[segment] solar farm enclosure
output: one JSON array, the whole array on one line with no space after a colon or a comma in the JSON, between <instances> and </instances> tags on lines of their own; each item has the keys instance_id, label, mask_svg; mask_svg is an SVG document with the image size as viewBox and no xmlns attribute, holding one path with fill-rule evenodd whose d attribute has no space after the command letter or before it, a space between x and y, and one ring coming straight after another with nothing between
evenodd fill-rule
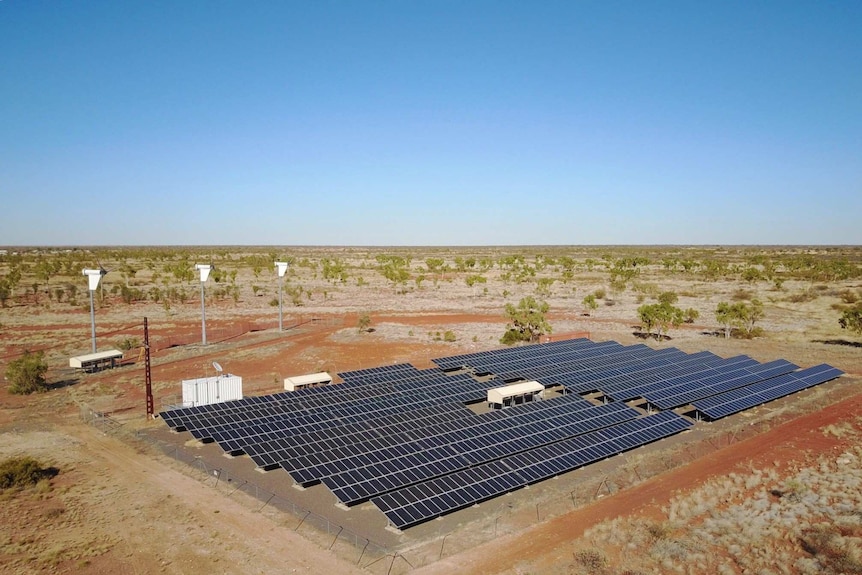
<instances>
[{"instance_id":1,"label":"solar farm enclosure","mask_svg":"<svg viewBox=\"0 0 862 575\"><path fill-rule=\"evenodd\" d=\"M284 479L300 486L325 485L343 507L371 501L395 528L406 528L685 431L701 418L718 419L841 376L843 372L825 364L804 369L784 359L763 363L744 355L724 359L709 352L689 354L672 347L656 350L643 344L633 345L578 339L434 359L437 368L419 370L408 363L340 373L343 383L162 412L161 416L172 429L189 431L198 440L216 442L228 454L247 454L258 468L284 474ZM521 381L537 381L545 388L545 399L484 412L471 410L468 405L485 403L490 390Z\"/></svg>"}]
</instances>

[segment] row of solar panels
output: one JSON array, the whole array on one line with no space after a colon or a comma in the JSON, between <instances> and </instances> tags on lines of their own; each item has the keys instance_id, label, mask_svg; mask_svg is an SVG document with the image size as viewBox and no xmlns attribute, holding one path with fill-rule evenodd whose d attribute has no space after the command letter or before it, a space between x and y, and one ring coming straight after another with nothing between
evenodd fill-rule
<instances>
[{"instance_id":1,"label":"row of solar panels","mask_svg":"<svg viewBox=\"0 0 862 575\"><path fill-rule=\"evenodd\" d=\"M359 382L365 380L380 378L390 378L420 371L411 364L392 364L394 365L376 367L350 371L346 372L340 372L337 374L346 383Z\"/></svg>"},{"instance_id":2,"label":"row of solar panels","mask_svg":"<svg viewBox=\"0 0 862 575\"><path fill-rule=\"evenodd\" d=\"M586 434L443 476L427 482L391 491L371 500L386 515L391 524L399 528L405 528L509 492L533 483L556 476L629 450L673 435L691 427L692 423L671 411L629 421L591 433Z\"/></svg>"},{"instance_id":3,"label":"row of solar panels","mask_svg":"<svg viewBox=\"0 0 862 575\"><path fill-rule=\"evenodd\" d=\"M612 341L596 343L585 338L581 338L538 345L521 346L432 359L433 363L445 370L451 370L469 368L479 371L492 371L492 367L499 364L524 358L531 359L559 354L570 350L609 346L612 347L621 345Z\"/></svg>"},{"instance_id":4,"label":"row of solar panels","mask_svg":"<svg viewBox=\"0 0 862 575\"><path fill-rule=\"evenodd\" d=\"M352 386L333 385L308 388L293 392L285 392L263 397L271 399L261 402L258 398L248 397L235 401L173 410L165 413L165 420L171 427L182 427L194 433L219 428L225 425L282 419L292 420L298 417L314 418L314 414L333 415L333 409L340 410L342 415L364 409L366 405L377 405L399 400L402 395L406 401L462 397L466 393L480 398L485 386L468 375L445 375L435 370L407 380L385 384L359 384ZM233 416L238 415L238 421Z\"/></svg>"},{"instance_id":5,"label":"row of solar panels","mask_svg":"<svg viewBox=\"0 0 862 575\"><path fill-rule=\"evenodd\" d=\"M491 382L482 383L467 374L446 375L439 370L418 370L407 363L340 374L346 383L162 413L168 425L188 429L199 439L214 439L228 452L246 452L260 468L284 467L300 485L323 481L345 505L372 499L395 526L404 527L565 471L680 430L689 425L685 419L668 412L644 418L621 402L640 397L665 410L692 402L699 412L715 419L842 375L829 365L796 372L797 366L783 360L762 364L744 355L725 360L708 352L689 354L673 348L656 351L643 345L623 346L614 342L594 343L587 340L572 340L433 360L443 369L468 366L479 372L501 370ZM575 393L599 390L614 403L597 407L575 394L476 416L462 404L484 399L487 389L511 377L537 379L547 386L561 384Z\"/></svg>"},{"instance_id":6,"label":"row of solar panels","mask_svg":"<svg viewBox=\"0 0 862 575\"><path fill-rule=\"evenodd\" d=\"M842 371L827 364L821 364L816 366L770 379L737 389L732 390L696 401L692 404L697 410L713 419L719 419L791 394L829 381L843 375Z\"/></svg>"},{"instance_id":7,"label":"row of solar panels","mask_svg":"<svg viewBox=\"0 0 862 575\"><path fill-rule=\"evenodd\" d=\"M373 480L376 476L373 468L377 466L381 475L391 473L386 464L393 461L402 466L413 459L423 465L434 459L428 456L431 451L440 456L457 458L456 464L476 464L476 457L492 456L513 449L525 437L531 442L550 442L566 436L583 432L583 426L605 426L614 423L618 413L628 418L637 417L638 412L623 404L612 404L597 406L585 401L555 401L540 402L542 410L511 409L505 411L506 417L494 419L477 417L434 425L406 437L392 436L282 462L282 466L300 483L307 483L343 473L349 474L355 471L365 480Z\"/></svg>"},{"instance_id":8,"label":"row of solar panels","mask_svg":"<svg viewBox=\"0 0 862 575\"><path fill-rule=\"evenodd\" d=\"M336 466L321 466L316 470L335 474L322 476L322 481L343 504L350 505L360 503L374 496L500 459L637 418L639 414L636 410L621 404L610 404L599 406L593 406L575 414L563 415L547 420L519 425L515 428L477 435L473 433L460 434L449 443L427 442L428 447L419 451L413 450L426 442L412 442L381 452L367 454L348 459L345 463L355 466L342 471Z\"/></svg>"}]
</instances>

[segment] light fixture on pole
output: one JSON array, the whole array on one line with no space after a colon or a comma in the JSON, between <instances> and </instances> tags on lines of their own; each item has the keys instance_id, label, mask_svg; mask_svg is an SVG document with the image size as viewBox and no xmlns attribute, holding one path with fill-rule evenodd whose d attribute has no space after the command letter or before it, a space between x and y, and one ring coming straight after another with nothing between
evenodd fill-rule
<instances>
[{"instance_id":1,"label":"light fixture on pole","mask_svg":"<svg viewBox=\"0 0 862 575\"><path fill-rule=\"evenodd\" d=\"M94 313L94 293L96 289L98 289L101 278L108 272L100 266L100 269L83 269L83 275L88 276L88 287L90 295L91 336L92 342L92 352L96 353L97 349L96 344L95 314Z\"/></svg>"},{"instance_id":2,"label":"light fixture on pole","mask_svg":"<svg viewBox=\"0 0 862 575\"><path fill-rule=\"evenodd\" d=\"M207 345L206 330L205 299L204 285L208 278L210 273L215 266L208 264L196 264L194 268L200 272L200 285L201 299L202 321L202 345Z\"/></svg>"},{"instance_id":3,"label":"light fixture on pole","mask_svg":"<svg viewBox=\"0 0 862 575\"><path fill-rule=\"evenodd\" d=\"M283 278L288 268L289 264L286 262L275 262L275 265L279 280L279 332L283 331L282 306L283 290Z\"/></svg>"}]
</instances>

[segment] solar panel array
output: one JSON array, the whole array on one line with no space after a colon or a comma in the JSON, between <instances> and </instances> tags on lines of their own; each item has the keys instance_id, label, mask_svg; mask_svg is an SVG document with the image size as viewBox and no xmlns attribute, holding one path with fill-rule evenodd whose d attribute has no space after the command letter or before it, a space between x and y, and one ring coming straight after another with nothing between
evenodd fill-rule
<instances>
[{"instance_id":1,"label":"solar panel array","mask_svg":"<svg viewBox=\"0 0 862 575\"><path fill-rule=\"evenodd\" d=\"M371 500L397 528L407 527L677 433L691 427L691 421L668 410L649 416L623 403L640 397L661 411L691 405L703 416L717 419L840 376L842 372L826 364L805 370L783 359L763 364L745 355L725 359L708 352L689 354L675 348L656 350L642 344L630 346L580 339L434 359L438 368L418 369L407 363L339 373L345 383L163 412L161 416L172 429L187 430L198 439L215 441L228 453L246 453L260 469L283 469L299 485L324 484L345 506ZM531 380L565 391L566 395L479 414L464 405L485 401L488 389L519 380ZM611 403L600 405L579 395L595 391Z\"/></svg>"},{"instance_id":2,"label":"solar panel array","mask_svg":"<svg viewBox=\"0 0 862 575\"><path fill-rule=\"evenodd\" d=\"M762 381L752 385L729 391L696 401L693 404L698 410L713 419L721 418L797 392L841 376L844 372L826 364L821 364L813 367Z\"/></svg>"},{"instance_id":3,"label":"solar panel array","mask_svg":"<svg viewBox=\"0 0 862 575\"><path fill-rule=\"evenodd\" d=\"M543 480L680 432L691 426L691 422L673 412L665 412L620 424L601 431L587 434L521 454L466 469L423 484L393 491L371 500L383 512L395 527L404 528Z\"/></svg>"}]
</instances>

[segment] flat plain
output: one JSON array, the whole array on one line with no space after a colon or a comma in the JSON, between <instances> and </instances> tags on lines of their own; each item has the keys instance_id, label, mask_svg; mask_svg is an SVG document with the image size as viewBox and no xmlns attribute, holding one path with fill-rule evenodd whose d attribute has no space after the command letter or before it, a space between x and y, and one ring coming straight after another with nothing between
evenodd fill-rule
<instances>
[{"instance_id":1,"label":"flat plain","mask_svg":"<svg viewBox=\"0 0 862 575\"><path fill-rule=\"evenodd\" d=\"M60 474L39 488L3 494L0 568L17 573L268 573L272 572L577 573L854 572L860 566L859 454L862 348L859 335L840 327L838 318L862 299L862 249L856 247L668 246L422 248L226 247L8 248L0 256L0 279L9 288L0 311L0 371L27 350L45 353L51 390L22 397L0 388L0 458L26 453L56 467ZM401 362L428 368L431 358L497 348L509 320L504 308L527 297L547 303L550 330L540 341L586 335L595 340L713 352L724 357L745 353L762 362L783 357L804 367L826 362L847 372L843 378L715 423L701 423L691 432L393 535L369 509L334 510L322 486L294 495L274 485L273 473L244 475L253 466L244 457L229 461L184 435L167 436L165 423L145 418L142 324L148 320L156 412L179 400L180 380L215 375L213 362L242 377L246 395L280 392L283 377L318 371L339 372ZM68 357L91 352L89 298L83 267L108 270L94 296L98 349L124 348L123 366L86 375L68 369ZM671 291L689 321L670 326L659 337L646 333L638 311ZM297 504L293 511L279 510L249 489L236 489L211 475L215 465ZM722 302L761 306L755 325L723 326L714 312ZM202 346L200 287L194 264L212 263L217 271L204 286L208 345ZM284 331L278 332L279 286L273 262L290 262L282 290ZM164 454L168 443L199 458L191 465ZM312 509L331 523L304 522L301 509ZM92 413L105 414L107 423L92 425Z\"/></svg>"}]
</instances>

